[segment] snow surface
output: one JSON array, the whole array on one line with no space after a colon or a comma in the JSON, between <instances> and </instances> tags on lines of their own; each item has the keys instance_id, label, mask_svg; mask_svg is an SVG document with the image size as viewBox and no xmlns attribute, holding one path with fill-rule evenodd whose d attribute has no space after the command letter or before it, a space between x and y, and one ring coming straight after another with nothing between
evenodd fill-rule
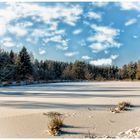
<instances>
[{"instance_id":1,"label":"snow surface","mask_svg":"<svg viewBox=\"0 0 140 140\"><path fill-rule=\"evenodd\" d=\"M84 108L102 109L111 107L115 105L119 102L124 100L133 103L138 106L139 105L140 97L140 82L67 82L65 83L58 83L38 84L21 86L1 87L0 90L0 101L1 107L15 108L22 109L76 109L86 109Z\"/></svg>"}]
</instances>

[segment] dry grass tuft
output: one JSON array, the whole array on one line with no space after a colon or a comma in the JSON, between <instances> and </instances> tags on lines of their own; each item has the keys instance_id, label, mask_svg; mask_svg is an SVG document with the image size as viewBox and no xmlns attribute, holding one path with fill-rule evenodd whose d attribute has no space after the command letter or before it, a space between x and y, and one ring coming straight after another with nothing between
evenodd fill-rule
<instances>
[{"instance_id":1,"label":"dry grass tuft","mask_svg":"<svg viewBox=\"0 0 140 140\"><path fill-rule=\"evenodd\" d=\"M118 107L120 110L121 111L128 110L128 108L133 107L130 102L127 102L123 101L118 103Z\"/></svg>"},{"instance_id":2,"label":"dry grass tuft","mask_svg":"<svg viewBox=\"0 0 140 140\"><path fill-rule=\"evenodd\" d=\"M117 107L113 108L110 108L110 111L114 113L120 113L120 109Z\"/></svg>"},{"instance_id":3,"label":"dry grass tuft","mask_svg":"<svg viewBox=\"0 0 140 140\"><path fill-rule=\"evenodd\" d=\"M55 117L55 118L51 120L51 123L59 127L62 127L63 125L63 119L60 117Z\"/></svg>"},{"instance_id":4,"label":"dry grass tuft","mask_svg":"<svg viewBox=\"0 0 140 140\"><path fill-rule=\"evenodd\" d=\"M47 112L49 113L44 113L44 115L47 115L50 119L51 117L51 119L48 125L48 134L52 136L56 136L61 134L62 130L61 132L61 128L63 125L63 121L62 114L61 114L57 112Z\"/></svg>"},{"instance_id":5,"label":"dry grass tuft","mask_svg":"<svg viewBox=\"0 0 140 140\"><path fill-rule=\"evenodd\" d=\"M52 136L56 136L60 134L61 132L61 128L63 125L63 120L61 118L57 117L53 119L49 122L48 129L48 134Z\"/></svg>"},{"instance_id":6,"label":"dry grass tuft","mask_svg":"<svg viewBox=\"0 0 140 140\"><path fill-rule=\"evenodd\" d=\"M134 106L130 104L132 103L123 101L121 102L119 102L117 106L113 108L110 109L111 112L116 113L120 113L122 111L129 110L127 109Z\"/></svg>"},{"instance_id":7,"label":"dry grass tuft","mask_svg":"<svg viewBox=\"0 0 140 140\"><path fill-rule=\"evenodd\" d=\"M50 118L59 117L57 116L62 116L62 114L58 112L55 112L51 111L53 112L44 113L42 114L48 116Z\"/></svg>"}]
</instances>

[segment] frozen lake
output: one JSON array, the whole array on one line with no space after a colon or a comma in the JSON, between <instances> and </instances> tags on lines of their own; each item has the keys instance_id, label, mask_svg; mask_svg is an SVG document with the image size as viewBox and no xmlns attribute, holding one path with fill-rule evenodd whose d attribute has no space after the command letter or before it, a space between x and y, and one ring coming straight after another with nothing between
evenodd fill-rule
<instances>
[{"instance_id":1,"label":"frozen lake","mask_svg":"<svg viewBox=\"0 0 140 140\"><path fill-rule=\"evenodd\" d=\"M139 127L140 121L140 82L76 82L72 83L54 83L33 85L12 87L1 87L0 90L0 137L13 137L22 138L26 137L31 138L47 138L50 136L46 133L48 121L47 117L42 113L52 111L57 111L65 115L64 123L68 126L62 130L67 133L58 137L65 138L83 138L85 134L89 131L99 136L107 135L110 136L115 136L120 132L125 131L132 128ZM130 111L123 111L120 113L114 114L108 109L111 107L118 104L121 101L127 101L132 103L135 107Z\"/></svg>"},{"instance_id":2,"label":"frozen lake","mask_svg":"<svg viewBox=\"0 0 140 140\"><path fill-rule=\"evenodd\" d=\"M116 104L120 101L128 101L135 104L139 109L140 97L140 82L72 82L70 83L58 83L40 84L24 86L6 87L1 87L0 90L0 107L5 107L14 109L83 109L87 108L100 109L108 108Z\"/></svg>"}]
</instances>

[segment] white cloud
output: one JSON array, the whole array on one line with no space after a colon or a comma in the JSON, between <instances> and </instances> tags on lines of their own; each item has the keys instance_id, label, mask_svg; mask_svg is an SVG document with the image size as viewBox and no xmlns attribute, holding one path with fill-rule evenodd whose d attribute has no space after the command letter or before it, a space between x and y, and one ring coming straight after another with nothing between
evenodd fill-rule
<instances>
[{"instance_id":1,"label":"white cloud","mask_svg":"<svg viewBox=\"0 0 140 140\"><path fill-rule=\"evenodd\" d=\"M67 50L68 48L68 46L65 46L57 45L56 48L62 50Z\"/></svg>"},{"instance_id":2,"label":"white cloud","mask_svg":"<svg viewBox=\"0 0 140 140\"><path fill-rule=\"evenodd\" d=\"M76 35L80 34L82 31L82 29L77 29L73 31L73 34Z\"/></svg>"},{"instance_id":3,"label":"white cloud","mask_svg":"<svg viewBox=\"0 0 140 140\"><path fill-rule=\"evenodd\" d=\"M116 29L111 27L103 26L98 26L94 24L92 24L91 27L93 29L97 32L102 32L100 33L106 34L110 37L111 36L115 36L119 34L119 30Z\"/></svg>"},{"instance_id":4,"label":"white cloud","mask_svg":"<svg viewBox=\"0 0 140 140\"><path fill-rule=\"evenodd\" d=\"M24 28L23 28L16 26L8 26L8 31L13 34L17 36L24 36L29 32Z\"/></svg>"},{"instance_id":5,"label":"white cloud","mask_svg":"<svg viewBox=\"0 0 140 140\"><path fill-rule=\"evenodd\" d=\"M50 38L50 41L61 43L62 39L63 40L62 36L58 35L56 36L54 36Z\"/></svg>"},{"instance_id":6,"label":"white cloud","mask_svg":"<svg viewBox=\"0 0 140 140\"><path fill-rule=\"evenodd\" d=\"M107 65L112 65L112 59L108 58L107 59L103 58L101 59L90 61L91 66L92 65L98 66Z\"/></svg>"},{"instance_id":7,"label":"white cloud","mask_svg":"<svg viewBox=\"0 0 140 140\"><path fill-rule=\"evenodd\" d=\"M82 14L82 10L80 6L79 5L71 6L67 7L69 6L58 5L60 6L45 6L34 3L17 3L15 4L11 4L9 5L14 12L16 13L17 17L26 17L30 16L33 17L34 20L40 21L44 21L46 23L52 23L53 20L57 19L61 20L61 21L73 26L77 21L79 19L79 15Z\"/></svg>"},{"instance_id":8,"label":"white cloud","mask_svg":"<svg viewBox=\"0 0 140 140\"><path fill-rule=\"evenodd\" d=\"M140 38L136 35L134 35L133 38L138 39L136 38Z\"/></svg>"},{"instance_id":9,"label":"white cloud","mask_svg":"<svg viewBox=\"0 0 140 140\"><path fill-rule=\"evenodd\" d=\"M93 65L98 66L111 65L113 64L113 60L117 59L119 55L112 55L108 58L103 58L95 60L90 61L90 64Z\"/></svg>"},{"instance_id":10,"label":"white cloud","mask_svg":"<svg viewBox=\"0 0 140 140\"><path fill-rule=\"evenodd\" d=\"M65 30L64 29L62 30L56 30L51 33L51 35L59 34L64 35L65 34Z\"/></svg>"},{"instance_id":11,"label":"white cloud","mask_svg":"<svg viewBox=\"0 0 140 140\"><path fill-rule=\"evenodd\" d=\"M119 56L120 55L112 55L109 57L113 60L117 59Z\"/></svg>"},{"instance_id":12,"label":"white cloud","mask_svg":"<svg viewBox=\"0 0 140 140\"><path fill-rule=\"evenodd\" d=\"M91 57L87 56L82 56L82 59L87 60L91 59Z\"/></svg>"},{"instance_id":13,"label":"white cloud","mask_svg":"<svg viewBox=\"0 0 140 140\"><path fill-rule=\"evenodd\" d=\"M120 43L116 41L116 37L120 34L120 31L117 29L111 27L103 26L98 26L94 24L92 26L91 24L91 28L96 32L94 35L87 38L87 41L91 42L91 45L88 47L92 48L93 52L99 52L105 50L109 48L118 48L122 45Z\"/></svg>"},{"instance_id":14,"label":"white cloud","mask_svg":"<svg viewBox=\"0 0 140 140\"><path fill-rule=\"evenodd\" d=\"M60 43L60 47L61 46L66 49L67 45L68 39L63 39L65 34L65 30L63 29L59 29L58 24L60 23L64 23L71 26L75 26L76 22L80 19L80 15L82 15L83 11L82 7L80 5L76 4L66 5L62 3L58 5L57 4L52 6L48 5L44 5L39 3L23 3L17 2L13 3L6 3L6 5L5 6L0 8L0 36L3 36L7 31L11 33L12 35L16 35L16 37L26 36L28 39L30 34L30 38L25 41L31 42L33 39L35 44L36 43L41 40L41 44L45 44L44 39L47 42L51 41L56 43ZM41 26L37 23L41 22ZM48 40L45 39L48 38ZM29 19L31 18L32 20Z\"/></svg>"},{"instance_id":15,"label":"white cloud","mask_svg":"<svg viewBox=\"0 0 140 140\"><path fill-rule=\"evenodd\" d=\"M83 39L81 40L77 43L81 46L86 46L86 41Z\"/></svg>"},{"instance_id":16,"label":"white cloud","mask_svg":"<svg viewBox=\"0 0 140 140\"><path fill-rule=\"evenodd\" d=\"M16 47L21 49L24 45L24 44L20 42L16 44Z\"/></svg>"},{"instance_id":17,"label":"white cloud","mask_svg":"<svg viewBox=\"0 0 140 140\"><path fill-rule=\"evenodd\" d=\"M108 5L108 2L92 2L93 6L100 7L104 7Z\"/></svg>"},{"instance_id":18,"label":"white cloud","mask_svg":"<svg viewBox=\"0 0 140 140\"><path fill-rule=\"evenodd\" d=\"M89 26L90 24L91 23L85 20L82 21L84 25Z\"/></svg>"},{"instance_id":19,"label":"white cloud","mask_svg":"<svg viewBox=\"0 0 140 140\"><path fill-rule=\"evenodd\" d=\"M133 18L134 19L129 19L126 23L125 21L125 26L129 26L136 23L137 21L137 19Z\"/></svg>"},{"instance_id":20,"label":"white cloud","mask_svg":"<svg viewBox=\"0 0 140 140\"><path fill-rule=\"evenodd\" d=\"M72 7L67 8L69 7L66 8L62 11L61 12L60 17L62 13L62 17L65 17L64 23L65 22L70 25L74 26L77 21L80 17L78 16L80 15L84 12L83 11L80 7L81 6L77 5Z\"/></svg>"},{"instance_id":21,"label":"white cloud","mask_svg":"<svg viewBox=\"0 0 140 140\"><path fill-rule=\"evenodd\" d=\"M15 25L22 28L30 27L33 26L33 23L28 21L24 22L18 23Z\"/></svg>"},{"instance_id":22,"label":"white cloud","mask_svg":"<svg viewBox=\"0 0 140 140\"><path fill-rule=\"evenodd\" d=\"M46 53L46 51L42 49L39 49L39 54L42 55Z\"/></svg>"},{"instance_id":23,"label":"white cloud","mask_svg":"<svg viewBox=\"0 0 140 140\"><path fill-rule=\"evenodd\" d=\"M70 57L77 55L79 52L75 51L77 52L67 52L63 55Z\"/></svg>"},{"instance_id":24,"label":"white cloud","mask_svg":"<svg viewBox=\"0 0 140 140\"><path fill-rule=\"evenodd\" d=\"M4 38L1 42L2 46L7 47L14 47L15 45L15 44L11 38L9 37Z\"/></svg>"},{"instance_id":25,"label":"white cloud","mask_svg":"<svg viewBox=\"0 0 140 140\"><path fill-rule=\"evenodd\" d=\"M50 36L49 32L44 29L45 30L38 28L36 29L34 29L31 34L32 37L39 37Z\"/></svg>"},{"instance_id":26,"label":"white cloud","mask_svg":"<svg viewBox=\"0 0 140 140\"><path fill-rule=\"evenodd\" d=\"M108 47L100 43L92 43L89 47L93 49L93 52L98 52L103 50L107 48Z\"/></svg>"},{"instance_id":27,"label":"white cloud","mask_svg":"<svg viewBox=\"0 0 140 140\"><path fill-rule=\"evenodd\" d=\"M48 29L44 29L38 28L39 29L34 29L31 35L33 39L34 38L41 38L43 46L45 46L45 44L49 44L47 43L52 42L57 43L56 47L59 49L59 48L62 49L66 49L68 44L68 39L65 38L64 40L65 32L65 30L63 29L59 30L49 31ZM37 40L38 42L38 39Z\"/></svg>"},{"instance_id":28,"label":"white cloud","mask_svg":"<svg viewBox=\"0 0 140 140\"><path fill-rule=\"evenodd\" d=\"M133 10L140 11L140 3L138 2L120 2L118 3L122 10Z\"/></svg>"},{"instance_id":29,"label":"white cloud","mask_svg":"<svg viewBox=\"0 0 140 140\"><path fill-rule=\"evenodd\" d=\"M7 6L9 7L5 7L3 10L1 7L0 12L0 21L4 21L2 22L6 24L13 20L17 18L17 16L15 12L14 11L11 6Z\"/></svg>"},{"instance_id":30,"label":"white cloud","mask_svg":"<svg viewBox=\"0 0 140 140\"><path fill-rule=\"evenodd\" d=\"M45 44L46 43L51 42L61 43L61 42L63 39L61 35L57 35L49 38L44 39Z\"/></svg>"},{"instance_id":31,"label":"white cloud","mask_svg":"<svg viewBox=\"0 0 140 140\"><path fill-rule=\"evenodd\" d=\"M101 19L102 18L101 14L97 13L90 11L92 12L88 12L87 17L89 17L91 19Z\"/></svg>"},{"instance_id":32,"label":"white cloud","mask_svg":"<svg viewBox=\"0 0 140 140\"><path fill-rule=\"evenodd\" d=\"M4 35L6 31L6 27L5 23L4 23L0 21L0 36L3 36Z\"/></svg>"},{"instance_id":33,"label":"white cloud","mask_svg":"<svg viewBox=\"0 0 140 140\"><path fill-rule=\"evenodd\" d=\"M65 39L61 36L63 35L54 35L54 36L45 38L44 37L43 42L46 44L50 42L55 42L56 44L56 48L63 50L67 50L68 48L68 41L70 40L66 39Z\"/></svg>"},{"instance_id":34,"label":"white cloud","mask_svg":"<svg viewBox=\"0 0 140 140\"><path fill-rule=\"evenodd\" d=\"M25 39L27 40L26 41L30 43L34 42L33 41L30 37Z\"/></svg>"},{"instance_id":35,"label":"white cloud","mask_svg":"<svg viewBox=\"0 0 140 140\"><path fill-rule=\"evenodd\" d=\"M107 54L110 52L106 50L105 49L104 53Z\"/></svg>"}]
</instances>

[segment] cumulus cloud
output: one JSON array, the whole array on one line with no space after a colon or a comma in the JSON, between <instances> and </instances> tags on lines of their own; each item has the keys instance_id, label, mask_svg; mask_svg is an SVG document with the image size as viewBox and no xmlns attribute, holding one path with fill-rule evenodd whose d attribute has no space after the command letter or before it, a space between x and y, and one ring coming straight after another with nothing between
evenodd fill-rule
<instances>
[{"instance_id":1,"label":"cumulus cloud","mask_svg":"<svg viewBox=\"0 0 140 140\"><path fill-rule=\"evenodd\" d=\"M24 36L29 32L25 29L17 26L9 26L8 29L9 32L17 36Z\"/></svg>"},{"instance_id":2,"label":"cumulus cloud","mask_svg":"<svg viewBox=\"0 0 140 140\"><path fill-rule=\"evenodd\" d=\"M129 26L136 23L137 21L137 19L133 18L134 19L129 19L126 23L125 21L125 26Z\"/></svg>"},{"instance_id":3,"label":"cumulus cloud","mask_svg":"<svg viewBox=\"0 0 140 140\"><path fill-rule=\"evenodd\" d=\"M87 60L91 59L91 57L87 56L82 56L82 59Z\"/></svg>"},{"instance_id":4,"label":"cumulus cloud","mask_svg":"<svg viewBox=\"0 0 140 140\"><path fill-rule=\"evenodd\" d=\"M120 2L118 3L122 10L133 10L140 11L140 3L138 2Z\"/></svg>"},{"instance_id":5,"label":"cumulus cloud","mask_svg":"<svg viewBox=\"0 0 140 140\"><path fill-rule=\"evenodd\" d=\"M120 55L112 55L109 57L113 60L117 59L119 56Z\"/></svg>"},{"instance_id":6,"label":"cumulus cloud","mask_svg":"<svg viewBox=\"0 0 140 140\"><path fill-rule=\"evenodd\" d=\"M60 35L55 35L55 36L44 38L43 41L47 44L49 42L54 42L58 44L60 44L64 47L68 47L68 39L62 39L64 38ZM59 46L58 48L60 48Z\"/></svg>"},{"instance_id":7,"label":"cumulus cloud","mask_svg":"<svg viewBox=\"0 0 140 140\"><path fill-rule=\"evenodd\" d=\"M40 18L40 20L42 20L47 23L51 23L53 21L51 20L57 19L66 23L73 26L77 21L79 19L79 15L82 14L82 9L78 6L80 5L76 5L71 7L66 7L61 5L52 7L50 6L44 7L46 6L42 6L35 4L25 4L20 6L23 7L23 13L26 13L26 17L28 14L28 16L32 16Z\"/></svg>"},{"instance_id":8,"label":"cumulus cloud","mask_svg":"<svg viewBox=\"0 0 140 140\"><path fill-rule=\"evenodd\" d=\"M61 35L57 35L49 38L44 39L45 43L52 42L54 42L61 43L61 42L63 39Z\"/></svg>"},{"instance_id":9,"label":"cumulus cloud","mask_svg":"<svg viewBox=\"0 0 140 140\"><path fill-rule=\"evenodd\" d=\"M33 39L34 38L41 38L43 46L45 46L45 44L48 44L50 42L56 43L56 47L59 49L63 49L62 50L67 48L68 46L68 40L69 39L65 38L65 30L57 30L49 32L47 29L41 30L43 29L37 28L39 29L34 29L31 35ZM30 39L29 40L30 42Z\"/></svg>"},{"instance_id":10,"label":"cumulus cloud","mask_svg":"<svg viewBox=\"0 0 140 140\"><path fill-rule=\"evenodd\" d=\"M6 31L6 27L5 23L4 23L0 21L0 36L3 36L4 35Z\"/></svg>"},{"instance_id":11,"label":"cumulus cloud","mask_svg":"<svg viewBox=\"0 0 140 140\"><path fill-rule=\"evenodd\" d=\"M14 47L15 46L15 42L9 37L7 37L3 39L2 40L1 42L2 46L7 47Z\"/></svg>"},{"instance_id":12,"label":"cumulus cloud","mask_svg":"<svg viewBox=\"0 0 140 140\"><path fill-rule=\"evenodd\" d=\"M68 46L57 45L56 48L62 50L67 50L68 48Z\"/></svg>"},{"instance_id":13,"label":"cumulus cloud","mask_svg":"<svg viewBox=\"0 0 140 140\"><path fill-rule=\"evenodd\" d=\"M80 6L79 5L71 6L67 7L62 5L56 6L46 6L40 5L36 3L10 3L7 11L7 13L9 9L12 10L12 14L14 11L14 18L25 17L33 17L34 21L35 20L41 19L38 21L44 21L46 23L52 22L52 20L59 19L64 22L71 25L75 25L75 22L79 19L79 15L82 14L82 10Z\"/></svg>"},{"instance_id":14,"label":"cumulus cloud","mask_svg":"<svg viewBox=\"0 0 140 140\"><path fill-rule=\"evenodd\" d=\"M112 59L108 58L103 58L101 59L90 61L91 66L92 65L98 66L107 65L112 65Z\"/></svg>"},{"instance_id":15,"label":"cumulus cloud","mask_svg":"<svg viewBox=\"0 0 140 140\"><path fill-rule=\"evenodd\" d=\"M24 3L17 2L13 3L5 3L5 6L1 7L0 10L0 36L2 36L7 33L11 33L11 34L16 36L16 38L25 36L26 34L26 41L32 43L34 39L34 43L38 43L40 40L40 44L44 44L44 45L49 42L59 43L60 46L56 46L61 49L65 49L69 46L67 46L68 39L64 39L65 31L64 29L59 29L58 25L59 23L63 23L70 26L75 26L76 22L80 19L80 15L82 15L83 11L82 7L80 5L76 4L64 5L66 4L52 5L54 6L48 5L46 5L38 3ZM75 34L78 34L78 30L77 33Z\"/></svg>"},{"instance_id":16,"label":"cumulus cloud","mask_svg":"<svg viewBox=\"0 0 140 140\"><path fill-rule=\"evenodd\" d=\"M92 48L92 52L96 52L94 53L99 52L107 48L107 46L106 46L99 42L100 43L93 43L88 47Z\"/></svg>"},{"instance_id":17,"label":"cumulus cloud","mask_svg":"<svg viewBox=\"0 0 140 140\"><path fill-rule=\"evenodd\" d=\"M102 17L100 13L95 13L97 12L90 11L89 13L88 11L87 17L89 17L91 19L101 19Z\"/></svg>"},{"instance_id":18,"label":"cumulus cloud","mask_svg":"<svg viewBox=\"0 0 140 140\"><path fill-rule=\"evenodd\" d=\"M76 51L77 52L66 52L64 55L68 57L71 57L76 55L80 53Z\"/></svg>"},{"instance_id":19,"label":"cumulus cloud","mask_svg":"<svg viewBox=\"0 0 140 140\"><path fill-rule=\"evenodd\" d=\"M108 2L92 2L93 6L100 7L104 7L108 5Z\"/></svg>"},{"instance_id":20,"label":"cumulus cloud","mask_svg":"<svg viewBox=\"0 0 140 140\"><path fill-rule=\"evenodd\" d=\"M46 53L47 52L43 49L39 49L39 54L42 55Z\"/></svg>"},{"instance_id":21,"label":"cumulus cloud","mask_svg":"<svg viewBox=\"0 0 140 140\"><path fill-rule=\"evenodd\" d=\"M90 61L90 64L93 65L98 66L111 65L113 64L113 60L117 59L118 57L118 55L112 55L108 58L103 58L95 60Z\"/></svg>"},{"instance_id":22,"label":"cumulus cloud","mask_svg":"<svg viewBox=\"0 0 140 140\"><path fill-rule=\"evenodd\" d=\"M120 34L120 31L117 29L111 27L103 26L98 26L94 24L92 26L91 24L91 28L96 32L94 35L87 38L87 41L91 42L91 45L88 47L92 48L92 51L95 52L99 52L109 48L118 48L122 45L120 43L116 41L116 37Z\"/></svg>"},{"instance_id":23,"label":"cumulus cloud","mask_svg":"<svg viewBox=\"0 0 140 140\"><path fill-rule=\"evenodd\" d=\"M6 24L13 20L17 18L17 16L12 7L11 6L7 6L3 9L4 8L0 8L0 21L4 21L2 22Z\"/></svg>"},{"instance_id":24,"label":"cumulus cloud","mask_svg":"<svg viewBox=\"0 0 140 140\"><path fill-rule=\"evenodd\" d=\"M76 35L80 34L82 31L82 29L77 29L73 31L73 34Z\"/></svg>"},{"instance_id":25,"label":"cumulus cloud","mask_svg":"<svg viewBox=\"0 0 140 140\"><path fill-rule=\"evenodd\" d=\"M39 28L35 29L34 28L31 34L32 37L41 37L50 36L49 32L44 29L45 30L43 30Z\"/></svg>"},{"instance_id":26,"label":"cumulus cloud","mask_svg":"<svg viewBox=\"0 0 140 140\"><path fill-rule=\"evenodd\" d=\"M24 21L26 22L17 23L16 26L23 28L29 27L33 26L33 23L28 21Z\"/></svg>"}]
</instances>

